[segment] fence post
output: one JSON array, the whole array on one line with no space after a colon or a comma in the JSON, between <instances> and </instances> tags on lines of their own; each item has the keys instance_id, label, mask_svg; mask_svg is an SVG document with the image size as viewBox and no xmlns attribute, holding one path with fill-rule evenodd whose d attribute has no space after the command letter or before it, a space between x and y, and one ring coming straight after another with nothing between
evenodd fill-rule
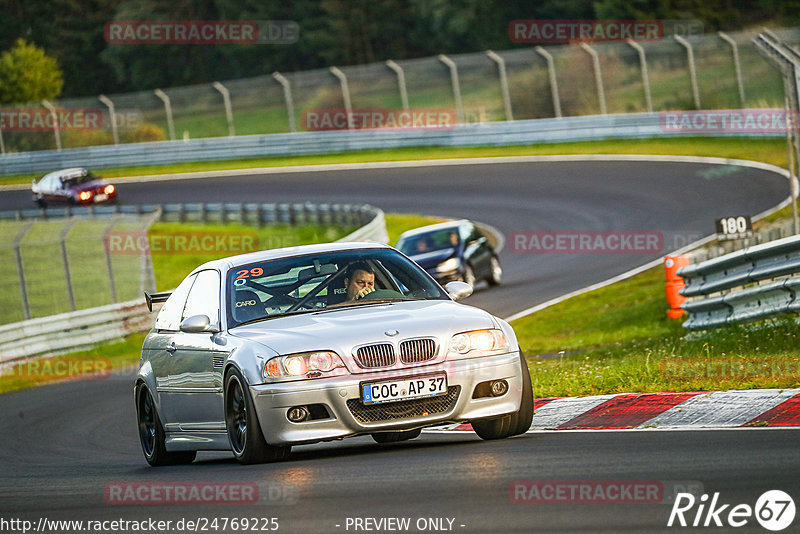
<instances>
[{"instance_id":1,"label":"fence post","mask_svg":"<svg viewBox=\"0 0 800 534\"><path fill-rule=\"evenodd\" d=\"M97 97L103 104L107 106L109 112L114 143L116 145L120 144L119 143L118 126L116 121L115 106L113 102L106 96L101 94Z\"/></svg>"},{"instance_id":2,"label":"fence post","mask_svg":"<svg viewBox=\"0 0 800 534\"><path fill-rule=\"evenodd\" d=\"M75 299L73 287L71 278L71 274L66 246L66 240L70 232L77 221L76 219L72 219L71 221L64 225L59 234L59 241L66 284L71 310L74 311L77 309Z\"/></svg>"},{"instance_id":3,"label":"fence post","mask_svg":"<svg viewBox=\"0 0 800 534\"><path fill-rule=\"evenodd\" d=\"M338 68L333 66L328 69L339 80L341 87L347 120L348 129L353 129L354 127L349 88L346 75Z\"/></svg>"},{"instance_id":4,"label":"fence post","mask_svg":"<svg viewBox=\"0 0 800 534\"><path fill-rule=\"evenodd\" d=\"M62 148L60 133L60 130L57 112L53 104L46 99L43 99L41 102L44 107L49 110L51 116L53 121L53 130L55 137L57 150L61 152Z\"/></svg>"},{"instance_id":5,"label":"fence post","mask_svg":"<svg viewBox=\"0 0 800 534\"><path fill-rule=\"evenodd\" d=\"M797 187L796 178L797 174L795 171L797 162L792 149L792 137L798 122L793 118L788 96L785 99L786 120L787 136L787 155L790 184L791 189L793 230L794 235L800 233L800 225L798 224L797 201Z\"/></svg>"},{"instance_id":6,"label":"fence post","mask_svg":"<svg viewBox=\"0 0 800 534\"><path fill-rule=\"evenodd\" d=\"M645 95L646 107L648 112L652 113L653 110L650 85L646 57L644 49L632 39L626 39L626 42L638 53Z\"/></svg>"},{"instance_id":7,"label":"fence post","mask_svg":"<svg viewBox=\"0 0 800 534\"><path fill-rule=\"evenodd\" d=\"M507 121L514 121L513 117L509 91L509 87L507 79L507 75L505 62L503 58L492 50L488 50L486 53L489 58L496 63L498 67L501 89L503 99L505 115Z\"/></svg>"},{"instance_id":8,"label":"fence post","mask_svg":"<svg viewBox=\"0 0 800 534\"><path fill-rule=\"evenodd\" d=\"M675 40L685 48L687 52L687 59L689 66L689 71L694 101L696 109L701 109L700 97L696 73L695 61L692 46L686 39L679 35L674 35Z\"/></svg>"},{"instance_id":9,"label":"fence post","mask_svg":"<svg viewBox=\"0 0 800 534\"><path fill-rule=\"evenodd\" d=\"M558 118L562 118L562 113L559 94L554 62L552 55L540 46L536 46L535 51L546 60L548 70L548 74L555 116Z\"/></svg>"},{"instance_id":10,"label":"fence post","mask_svg":"<svg viewBox=\"0 0 800 534\"><path fill-rule=\"evenodd\" d=\"M5 153L5 149L3 137L2 132L2 121L0 121L0 155L4 155ZM0 110L1 112L1 107Z\"/></svg>"},{"instance_id":11,"label":"fence post","mask_svg":"<svg viewBox=\"0 0 800 534\"><path fill-rule=\"evenodd\" d=\"M23 265L21 253L21 242L33 224L33 221L30 221L21 228L15 237L13 243L21 295L23 311L23 315L26 320L31 318L31 316Z\"/></svg>"},{"instance_id":12,"label":"fence post","mask_svg":"<svg viewBox=\"0 0 800 534\"><path fill-rule=\"evenodd\" d=\"M600 113L603 115L607 114L607 108L602 79L601 69L598 55L594 49L590 47L587 43L581 42L580 44L581 48L591 56L598 98L600 106Z\"/></svg>"},{"instance_id":13,"label":"fence post","mask_svg":"<svg viewBox=\"0 0 800 534\"><path fill-rule=\"evenodd\" d=\"M737 43L732 38L720 30L717 35L724 41L729 44L732 50L735 72L740 102L740 107L745 108L745 94L744 89Z\"/></svg>"},{"instance_id":14,"label":"fence post","mask_svg":"<svg viewBox=\"0 0 800 534\"><path fill-rule=\"evenodd\" d=\"M170 98L164 91L157 87L154 92L157 97L163 101L165 108L165 112L168 125L168 129L170 137L170 140L175 140L175 131L172 111Z\"/></svg>"},{"instance_id":15,"label":"fence post","mask_svg":"<svg viewBox=\"0 0 800 534\"><path fill-rule=\"evenodd\" d=\"M140 266L140 294L149 288L155 290L156 288L156 284L154 270L150 251L148 247L147 252L142 255ZM144 232L146 233L151 225L160 219L162 212L162 208L158 207L145 222L144 227Z\"/></svg>"},{"instance_id":16,"label":"fence post","mask_svg":"<svg viewBox=\"0 0 800 534\"><path fill-rule=\"evenodd\" d=\"M800 222L798 218L796 205L797 199L795 166L800 160L800 140L795 129L797 125L797 119L796 115L800 109L800 53L782 43L773 32L766 30L752 40L758 50L780 70L784 84L787 134L787 143L793 142L793 153L789 155L793 225L795 234L800 233Z\"/></svg>"},{"instance_id":17,"label":"fence post","mask_svg":"<svg viewBox=\"0 0 800 534\"><path fill-rule=\"evenodd\" d=\"M110 248L107 243L106 237L113 229L117 222L116 220L112 220L110 224L104 229L102 238L104 241L104 248L106 264L112 301L114 303L118 302L118 298L116 288L115 278L113 270L113 266L110 252Z\"/></svg>"},{"instance_id":18,"label":"fence post","mask_svg":"<svg viewBox=\"0 0 800 534\"><path fill-rule=\"evenodd\" d=\"M216 81L211 84L222 95L223 99L228 127L229 136L235 136L234 120L233 117L229 91L223 84L218 81Z\"/></svg>"},{"instance_id":19,"label":"fence post","mask_svg":"<svg viewBox=\"0 0 800 534\"><path fill-rule=\"evenodd\" d=\"M450 58L443 54L439 54L438 59L449 68L451 77L451 82L456 108L457 123L464 123L464 113L458 75L457 65Z\"/></svg>"},{"instance_id":20,"label":"fence post","mask_svg":"<svg viewBox=\"0 0 800 534\"><path fill-rule=\"evenodd\" d=\"M385 65L396 73L401 101L402 106L404 110L409 110L409 105L407 91L404 73L402 67L392 60L386 60Z\"/></svg>"},{"instance_id":21,"label":"fence post","mask_svg":"<svg viewBox=\"0 0 800 534\"><path fill-rule=\"evenodd\" d=\"M282 86L288 117L288 121L290 132L296 132L295 115L292 94L289 80L283 76L280 72L276 71L271 76Z\"/></svg>"}]
</instances>

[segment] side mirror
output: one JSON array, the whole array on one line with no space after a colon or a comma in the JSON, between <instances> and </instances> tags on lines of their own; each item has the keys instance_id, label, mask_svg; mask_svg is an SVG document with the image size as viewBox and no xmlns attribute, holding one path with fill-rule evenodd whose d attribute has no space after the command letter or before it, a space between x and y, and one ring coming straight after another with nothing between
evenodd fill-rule
<instances>
[{"instance_id":1,"label":"side mirror","mask_svg":"<svg viewBox=\"0 0 800 534\"><path fill-rule=\"evenodd\" d=\"M216 333L220 330L215 326L210 324L210 319L207 315L202 314L191 316L182 321L180 325L180 331L187 333Z\"/></svg>"},{"instance_id":2,"label":"side mirror","mask_svg":"<svg viewBox=\"0 0 800 534\"><path fill-rule=\"evenodd\" d=\"M465 282L459 281L453 281L446 284L444 288L452 300L456 301L465 298L469 296L473 293L473 287L469 284Z\"/></svg>"}]
</instances>

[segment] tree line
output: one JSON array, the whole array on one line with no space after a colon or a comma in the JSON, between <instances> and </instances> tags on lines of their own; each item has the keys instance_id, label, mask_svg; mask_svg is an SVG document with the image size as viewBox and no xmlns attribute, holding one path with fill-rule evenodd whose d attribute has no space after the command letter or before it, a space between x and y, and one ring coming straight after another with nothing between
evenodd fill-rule
<instances>
[{"instance_id":1,"label":"tree line","mask_svg":"<svg viewBox=\"0 0 800 534\"><path fill-rule=\"evenodd\" d=\"M407 59L438 54L508 49L528 45L511 43L508 32L509 21L518 19L691 19L701 21L706 32L721 30L731 31L756 25L793 26L800 20L800 0L368 0L0 0L0 48L6 58L13 47L33 45L55 60L60 75L51 75L47 95L68 97L153 89L262 75L278 70L287 72L337 65L342 66L392 59ZM106 23L116 20L289 20L299 24L299 40L290 44L179 45L175 44L109 44L103 31ZM19 101L9 80L9 66L0 61L0 103ZM28 48L20 54L47 70L42 58ZM24 61L17 50L16 61Z\"/></svg>"}]
</instances>

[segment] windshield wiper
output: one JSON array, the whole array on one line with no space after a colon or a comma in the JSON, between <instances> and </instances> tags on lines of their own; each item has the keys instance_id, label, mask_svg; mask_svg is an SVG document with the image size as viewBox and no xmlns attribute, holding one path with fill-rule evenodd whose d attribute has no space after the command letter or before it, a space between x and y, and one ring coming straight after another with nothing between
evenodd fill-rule
<instances>
[{"instance_id":1,"label":"windshield wiper","mask_svg":"<svg viewBox=\"0 0 800 534\"><path fill-rule=\"evenodd\" d=\"M269 315L262 317L251 319L237 324L234 328L240 326L251 324L277 318L290 316L298 314L308 313L317 311L321 311L318 309L306 309L304 310L298 310L291 312Z\"/></svg>"},{"instance_id":2,"label":"windshield wiper","mask_svg":"<svg viewBox=\"0 0 800 534\"><path fill-rule=\"evenodd\" d=\"M357 306L371 304L400 302L426 300L425 298L415 297L385 297L387 298L373 299L363 299L352 301L348 301L327 306L325 309L316 311L323 311L329 309L339 309L353 306Z\"/></svg>"}]
</instances>

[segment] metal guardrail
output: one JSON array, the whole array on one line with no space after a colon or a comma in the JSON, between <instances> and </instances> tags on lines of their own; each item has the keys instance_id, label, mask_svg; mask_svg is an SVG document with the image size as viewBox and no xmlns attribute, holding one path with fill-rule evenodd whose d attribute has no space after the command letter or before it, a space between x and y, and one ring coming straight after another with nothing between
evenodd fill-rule
<instances>
[{"instance_id":1,"label":"metal guardrail","mask_svg":"<svg viewBox=\"0 0 800 534\"><path fill-rule=\"evenodd\" d=\"M767 318L800 311L800 299L796 296L800 281L800 236L793 236L751 247L680 269L677 274L685 280L687 286L679 292L683 295L696 298L685 302L681 307L690 314L684 324L685 328L693 330L719 327L724 325Z\"/></svg>"},{"instance_id":2,"label":"metal guardrail","mask_svg":"<svg viewBox=\"0 0 800 534\"><path fill-rule=\"evenodd\" d=\"M103 342L119 339L133 332L146 331L152 326L153 319L142 298L126 302L33 319L0 326L0 363L32 357L47 356L68 352ZM383 210L366 205L317 205L306 203L290 205L302 207L302 211L289 209L285 214L289 217L288 222L299 223L302 214L315 213L320 216L319 221L326 221L325 213L331 214L331 224L339 224L352 219L360 220L362 226L338 241L376 241L386 243L388 239ZM171 214L199 213L187 203L182 211L177 209L162 211L162 216L172 221ZM145 207L139 207L143 213L147 212ZM302 221L309 222L309 218L304 217Z\"/></svg>"},{"instance_id":3,"label":"metal guardrail","mask_svg":"<svg viewBox=\"0 0 800 534\"><path fill-rule=\"evenodd\" d=\"M596 140L611 138L637 138L679 136L684 134L663 131L660 113L635 113L463 124L447 128L379 130L349 130L257 135L114 145L15 153L0 156L0 175L31 174L51 171L58 168L85 167L96 169L139 166L145 161L149 165L225 160L247 158L340 153L362 150L380 150L400 148L438 146L448 147L499 146ZM705 134L698 131L692 135L725 136L750 136L745 132L712 131ZM782 132L758 134L782 138Z\"/></svg>"},{"instance_id":4,"label":"metal guardrail","mask_svg":"<svg viewBox=\"0 0 800 534\"><path fill-rule=\"evenodd\" d=\"M361 226L373 221L380 210L368 205L328 203L317 204L307 203L184 203L127 205L83 206L56 208L38 208L0 211L0 220L60 219L70 217L90 217L99 218L120 215L144 215L160 211L159 222L186 222L219 223L234 222L259 225L280 224L327 224L351 226Z\"/></svg>"},{"instance_id":5,"label":"metal guardrail","mask_svg":"<svg viewBox=\"0 0 800 534\"><path fill-rule=\"evenodd\" d=\"M43 354L52 355L76 350L103 342L122 338L128 334L149 329L152 321L143 299L137 299L131 301L45 317L0 326L0 363Z\"/></svg>"}]
</instances>

